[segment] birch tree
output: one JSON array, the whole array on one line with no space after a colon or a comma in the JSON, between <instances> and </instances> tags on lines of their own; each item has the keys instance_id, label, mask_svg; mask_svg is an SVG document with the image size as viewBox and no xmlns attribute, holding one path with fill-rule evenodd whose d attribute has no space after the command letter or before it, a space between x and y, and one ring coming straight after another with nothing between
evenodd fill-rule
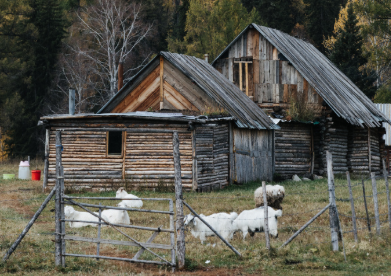
<instances>
[{"instance_id":1,"label":"birch tree","mask_svg":"<svg viewBox=\"0 0 391 276\"><path fill-rule=\"evenodd\" d=\"M82 9L77 15L80 25L82 36L91 47L88 51L80 48L73 49L79 54L92 61L109 84L108 95L111 98L117 92L118 74L118 64L121 62L126 63L142 40L146 38L150 33L152 28L152 24L144 24L140 14L142 6L133 2L127 2L123 0L96 0L95 4ZM147 57L142 64L125 71L125 75L129 73L133 70L137 70L146 63Z\"/></svg>"}]
</instances>

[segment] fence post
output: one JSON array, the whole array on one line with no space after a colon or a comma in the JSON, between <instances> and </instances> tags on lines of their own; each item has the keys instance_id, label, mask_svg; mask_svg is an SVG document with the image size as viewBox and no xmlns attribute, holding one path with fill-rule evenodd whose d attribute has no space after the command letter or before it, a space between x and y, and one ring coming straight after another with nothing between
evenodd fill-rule
<instances>
[{"instance_id":1,"label":"fence post","mask_svg":"<svg viewBox=\"0 0 391 276\"><path fill-rule=\"evenodd\" d=\"M268 208L266 190L266 186L265 181L262 181L263 198L264 204L264 228L266 243L266 247L269 251L270 249L270 240L268 222Z\"/></svg>"},{"instance_id":2,"label":"fence post","mask_svg":"<svg viewBox=\"0 0 391 276\"><path fill-rule=\"evenodd\" d=\"M368 210L367 205L366 198L365 185L363 177L362 176L362 181L363 195L364 203L366 212L367 222L368 231L371 232L371 228L370 223Z\"/></svg>"},{"instance_id":3,"label":"fence post","mask_svg":"<svg viewBox=\"0 0 391 276\"><path fill-rule=\"evenodd\" d=\"M101 217L102 209L103 208L99 207L99 217L98 232L97 237L99 241L101 237ZM97 256L99 256L100 252L100 242L98 242L97 245ZM99 261L99 258L95 259L98 261ZM99 203L99 206L101 206L101 203Z\"/></svg>"},{"instance_id":4,"label":"fence post","mask_svg":"<svg viewBox=\"0 0 391 276\"><path fill-rule=\"evenodd\" d=\"M174 266L176 262L175 257L175 234L173 231L170 235L172 249L171 250L171 261ZM169 211L173 213L171 214L170 215L170 230L174 230L175 232L174 223L174 219L175 221L174 215L174 211L173 202L171 199L169 202ZM172 272L175 272L175 267L172 267Z\"/></svg>"},{"instance_id":5,"label":"fence post","mask_svg":"<svg viewBox=\"0 0 391 276\"><path fill-rule=\"evenodd\" d=\"M60 186L61 190L60 195L60 212L61 224L60 223L61 230L61 237L60 235L61 241L61 263L64 268L65 266L65 257L66 243L64 238L65 234L65 221L64 204L62 203L64 196L65 187L64 180L64 170L62 165L61 163L60 170Z\"/></svg>"},{"instance_id":6,"label":"fence post","mask_svg":"<svg viewBox=\"0 0 391 276\"><path fill-rule=\"evenodd\" d=\"M62 260L61 256L62 254L61 225L61 180L60 182L61 174L61 151L62 147L61 140L61 131L57 130L56 133L56 174L57 178L56 183L56 187L55 210L55 265L58 266L62 265Z\"/></svg>"},{"instance_id":7,"label":"fence post","mask_svg":"<svg viewBox=\"0 0 391 276\"><path fill-rule=\"evenodd\" d=\"M331 239L333 251L338 251L339 249L338 238L338 233L339 223L338 219L337 214L334 190L334 178L332 164L332 154L328 151L326 151L327 168L328 180L329 198L330 206L329 211L330 217L330 221Z\"/></svg>"},{"instance_id":8,"label":"fence post","mask_svg":"<svg viewBox=\"0 0 391 276\"><path fill-rule=\"evenodd\" d=\"M4 263L5 262L15 250L22 240L26 235L41 213L54 195L56 191L56 187L54 187L48 196L45 200L32 218L17 239L6 253L3 258Z\"/></svg>"},{"instance_id":9,"label":"fence post","mask_svg":"<svg viewBox=\"0 0 391 276\"><path fill-rule=\"evenodd\" d=\"M376 226L376 232L379 236L380 234L380 227L379 210L378 205L377 190L376 177L376 173L374 172L371 173L372 186L373 196L372 194L374 205L375 214Z\"/></svg>"},{"instance_id":10,"label":"fence post","mask_svg":"<svg viewBox=\"0 0 391 276\"><path fill-rule=\"evenodd\" d=\"M385 159L383 159L383 173L385 181L387 197L388 209L388 216L389 226L391 230L391 213L390 196L389 189L388 176L388 172L387 172Z\"/></svg>"},{"instance_id":11,"label":"fence post","mask_svg":"<svg viewBox=\"0 0 391 276\"><path fill-rule=\"evenodd\" d=\"M185 264L185 242L184 225L183 202L181 174L180 154L179 147L179 139L178 134L175 130L173 133L173 155L174 159L175 179L175 188L176 208L176 212L177 218L176 216L177 245L177 249L178 269L180 270L184 268Z\"/></svg>"},{"instance_id":12,"label":"fence post","mask_svg":"<svg viewBox=\"0 0 391 276\"><path fill-rule=\"evenodd\" d=\"M47 186L48 181L48 177L49 159L49 152L50 134L50 130L48 129L46 129L45 144L45 154L44 165L43 182L43 192L44 192Z\"/></svg>"},{"instance_id":13,"label":"fence post","mask_svg":"<svg viewBox=\"0 0 391 276\"><path fill-rule=\"evenodd\" d=\"M352 216L353 230L355 242L358 242L357 230L356 221L356 215L354 205L354 200L352 192L350 176L349 172L347 171L346 173L348 185L349 191L350 200L351 204Z\"/></svg>"}]
</instances>

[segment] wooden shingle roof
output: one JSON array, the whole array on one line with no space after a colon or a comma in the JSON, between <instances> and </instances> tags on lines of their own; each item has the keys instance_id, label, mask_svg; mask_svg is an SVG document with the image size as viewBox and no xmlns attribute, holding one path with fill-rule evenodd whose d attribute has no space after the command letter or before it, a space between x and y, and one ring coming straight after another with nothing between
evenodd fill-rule
<instances>
[{"instance_id":1,"label":"wooden shingle roof","mask_svg":"<svg viewBox=\"0 0 391 276\"><path fill-rule=\"evenodd\" d=\"M207 62L201 59L191 56L167 52L162 52L149 63L151 64L161 56L163 57L180 71L199 87L212 99L228 112L231 116L235 118L236 125L241 128L258 129L279 129L279 127L244 93ZM131 92L126 85L97 113L107 113L114 109L115 105L114 102L118 102L118 98L122 98ZM132 79L134 80L138 77L137 75Z\"/></svg>"},{"instance_id":2,"label":"wooden shingle roof","mask_svg":"<svg viewBox=\"0 0 391 276\"><path fill-rule=\"evenodd\" d=\"M380 127L382 121L391 123L376 107L372 101L341 71L324 55L311 44L300 39L291 36L278 30L254 24L250 24L215 60L212 64L217 61L244 32L249 28L254 28L272 44L278 51L284 55L317 92L336 114L344 119L349 123L353 125L373 127Z\"/></svg>"}]
</instances>

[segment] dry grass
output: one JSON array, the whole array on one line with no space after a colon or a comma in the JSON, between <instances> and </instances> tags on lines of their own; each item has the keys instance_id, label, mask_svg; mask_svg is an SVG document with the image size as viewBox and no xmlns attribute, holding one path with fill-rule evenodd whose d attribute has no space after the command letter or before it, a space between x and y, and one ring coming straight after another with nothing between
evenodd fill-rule
<instances>
[{"instance_id":1,"label":"dry grass","mask_svg":"<svg viewBox=\"0 0 391 276\"><path fill-rule=\"evenodd\" d=\"M344 235L348 262L344 262L342 251L333 253L330 249L330 237L328 211L324 214L306 231L285 248L279 251L275 250L299 228L322 208L328 204L327 180L308 182L283 182L287 195L283 203L283 215L279 222L279 238L270 240L274 249L269 252L265 250L264 233L256 233L254 237L249 236L243 242L240 233L235 234L231 244L243 254L243 259L238 259L236 255L214 237L208 238L208 243L218 243L215 247L203 245L187 231L186 237L187 271L176 274L187 275L312 275L367 275L373 273L379 275L390 271L391 255L390 245L391 239L387 224L383 223L382 236L370 236L365 228L365 220L358 220L358 227L365 229L359 232L360 243L356 244L351 233ZM51 201L48 206L19 247L6 264L0 264L0 275L14 274L45 275L63 274L80 275L94 274L99 275L127 275L131 273L145 275L170 275L168 268L149 265L141 265L93 259L67 258L67 267L63 269L54 269L54 237L48 234L54 231L54 213L49 211L55 206ZM16 238L47 195L41 193L41 182L14 180L8 181L0 179L0 255L2 256ZM252 183L245 186L233 186L222 191L205 194L185 193L185 201L198 212L207 215L217 212L240 212L254 207L253 192L260 183ZM135 225L155 227L162 225L165 229L169 227L169 219L167 215L159 215L147 213L131 213L130 217ZM345 179L336 179L336 196L344 201L338 201L338 209L341 214L350 215L350 203L345 201L348 197L348 190L340 185L346 185ZM109 245L101 245L101 253L112 256L132 257L138 249L130 247ZM97 245L73 242L67 244L67 251L72 253L95 254ZM89 227L78 229L67 228L67 233L88 237L97 237L97 228ZM132 193L142 197L155 197L174 198L173 194L168 192L136 191ZM384 192L384 181L378 181L378 189L381 215L387 212L386 199ZM126 240L124 236L107 227L102 229L102 238ZM152 233L127 229L125 232L139 241L146 241ZM168 204L163 202L144 202L144 209L168 210ZM0 176L4 173L17 173L17 163L0 164ZM365 217L365 212L362 200L356 200L357 217ZM115 196L115 191L100 193L83 193L77 195L90 196ZM341 216L341 220L344 231L351 231L351 222L348 218ZM155 243L169 243L169 235L162 233L156 238ZM354 197L362 196L362 188L357 185L354 189ZM373 216L373 198L367 198L371 217ZM171 252L162 250L153 250L168 259ZM146 251L142 257L149 260L158 260ZM366 191L371 194L371 182L366 180ZM381 220L386 220L387 216L381 216ZM92 200L88 203L100 203Z\"/></svg>"}]
</instances>

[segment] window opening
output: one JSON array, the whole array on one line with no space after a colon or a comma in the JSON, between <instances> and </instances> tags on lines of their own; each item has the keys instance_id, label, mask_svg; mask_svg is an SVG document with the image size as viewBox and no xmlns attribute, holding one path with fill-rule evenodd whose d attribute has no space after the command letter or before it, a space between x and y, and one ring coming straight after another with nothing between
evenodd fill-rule
<instances>
[{"instance_id":1,"label":"window opening","mask_svg":"<svg viewBox=\"0 0 391 276\"><path fill-rule=\"evenodd\" d=\"M107 145L108 149L107 151L108 155L121 155L122 153L122 131L109 131L108 134L108 140Z\"/></svg>"}]
</instances>

